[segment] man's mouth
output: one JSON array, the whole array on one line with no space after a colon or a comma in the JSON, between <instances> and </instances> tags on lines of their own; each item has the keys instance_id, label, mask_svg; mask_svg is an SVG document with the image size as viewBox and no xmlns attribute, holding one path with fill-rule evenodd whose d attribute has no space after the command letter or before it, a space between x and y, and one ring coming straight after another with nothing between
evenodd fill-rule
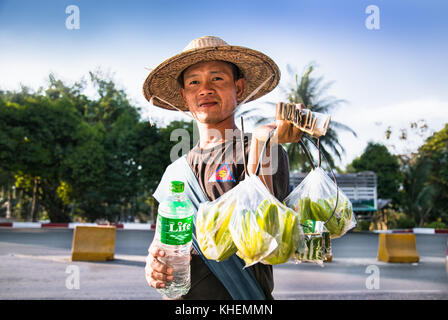
<instances>
[{"instance_id":1,"label":"man's mouth","mask_svg":"<svg viewBox=\"0 0 448 320\"><path fill-rule=\"evenodd\" d=\"M200 104L200 107L203 108L208 108L216 105L218 103L216 102L204 102Z\"/></svg>"}]
</instances>

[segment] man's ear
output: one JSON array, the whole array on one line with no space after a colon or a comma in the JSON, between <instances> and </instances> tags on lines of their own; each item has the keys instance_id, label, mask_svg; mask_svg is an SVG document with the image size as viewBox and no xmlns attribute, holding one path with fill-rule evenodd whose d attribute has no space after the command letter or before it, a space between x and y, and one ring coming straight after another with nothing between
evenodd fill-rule
<instances>
[{"instance_id":1,"label":"man's ear","mask_svg":"<svg viewBox=\"0 0 448 320\"><path fill-rule=\"evenodd\" d=\"M242 101L243 93L244 95L245 84L245 80L242 78L239 79L235 81L236 89L236 93L237 101L240 102Z\"/></svg>"},{"instance_id":2,"label":"man's ear","mask_svg":"<svg viewBox=\"0 0 448 320\"><path fill-rule=\"evenodd\" d=\"M184 90L184 88L180 88L180 93L185 105L186 105L185 95Z\"/></svg>"}]
</instances>

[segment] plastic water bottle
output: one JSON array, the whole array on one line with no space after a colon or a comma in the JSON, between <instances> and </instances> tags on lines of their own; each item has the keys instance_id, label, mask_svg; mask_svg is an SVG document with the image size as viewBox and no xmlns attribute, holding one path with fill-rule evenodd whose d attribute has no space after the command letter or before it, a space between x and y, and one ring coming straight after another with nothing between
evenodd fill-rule
<instances>
[{"instance_id":1,"label":"plastic water bottle","mask_svg":"<svg viewBox=\"0 0 448 320\"><path fill-rule=\"evenodd\" d=\"M169 298L177 298L187 293L190 289L190 252L192 240L192 232L194 212L194 208L191 202L186 196L184 192L184 183L180 181L172 181L170 185L170 194L167 199L159 204L155 238L158 243L160 249L165 250L165 256L157 258L165 264L173 268L174 278L172 282L166 282L166 288L157 289L159 293Z\"/></svg>"}]
</instances>

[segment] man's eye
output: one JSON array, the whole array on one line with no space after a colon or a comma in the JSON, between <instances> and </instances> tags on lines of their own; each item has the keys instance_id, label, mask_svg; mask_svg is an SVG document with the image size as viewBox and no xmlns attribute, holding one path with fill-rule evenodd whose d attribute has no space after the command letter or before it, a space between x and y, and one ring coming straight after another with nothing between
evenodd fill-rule
<instances>
[{"instance_id":1,"label":"man's eye","mask_svg":"<svg viewBox=\"0 0 448 320\"><path fill-rule=\"evenodd\" d=\"M196 80L192 80L194 81L190 81L190 83L189 84L191 85L200 83Z\"/></svg>"},{"instance_id":2,"label":"man's eye","mask_svg":"<svg viewBox=\"0 0 448 320\"><path fill-rule=\"evenodd\" d=\"M218 80L222 80L222 78L220 77L215 77L211 80L215 81Z\"/></svg>"}]
</instances>

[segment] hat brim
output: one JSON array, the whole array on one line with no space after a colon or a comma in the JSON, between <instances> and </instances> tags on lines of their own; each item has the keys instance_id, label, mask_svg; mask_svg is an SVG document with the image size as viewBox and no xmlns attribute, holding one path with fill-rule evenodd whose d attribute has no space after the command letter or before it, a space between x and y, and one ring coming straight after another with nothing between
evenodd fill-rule
<instances>
[{"instance_id":1,"label":"hat brim","mask_svg":"<svg viewBox=\"0 0 448 320\"><path fill-rule=\"evenodd\" d=\"M189 108L185 106L180 93L181 86L178 82L178 78L184 70L190 66L200 62L219 60L231 62L237 66L243 74L245 79L245 90L242 100L243 100L271 76L270 80L256 93L247 102L254 100L272 91L277 85L280 79L280 72L278 67L274 61L264 54L258 51L243 47L235 46L219 46L217 47L209 47L185 51L163 62L149 74L144 83L143 88L143 94L149 102L153 96L153 104L162 108L173 110L179 109L187 112ZM171 107L168 103L173 104L176 108Z\"/></svg>"}]
</instances>

